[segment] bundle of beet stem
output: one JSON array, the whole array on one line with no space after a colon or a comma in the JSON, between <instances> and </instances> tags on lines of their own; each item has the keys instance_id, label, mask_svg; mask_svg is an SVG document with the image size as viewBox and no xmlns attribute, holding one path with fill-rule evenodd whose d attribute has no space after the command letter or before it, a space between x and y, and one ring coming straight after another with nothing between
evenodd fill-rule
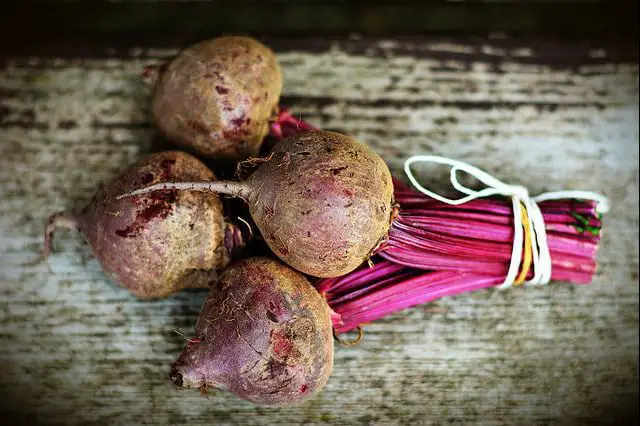
<instances>
[{"instance_id":1,"label":"bundle of beet stem","mask_svg":"<svg viewBox=\"0 0 640 426\"><path fill-rule=\"evenodd\" d=\"M387 241L377 249L371 263L343 276L319 280L315 284L335 313L333 323L336 334L346 332L401 310L447 296L498 286L504 283L511 260L514 237L514 214L510 200L504 197L479 199L460 205L450 205L423 195L395 179L393 192L399 211L392 223ZM540 202L551 260L551 280L580 284L590 283L595 272L597 250L601 232L601 216L597 210L597 202L590 200L562 199ZM315 128L294 116L284 108L272 128L271 135L278 139ZM530 247L525 245L515 286L533 277Z\"/></svg>"}]
</instances>

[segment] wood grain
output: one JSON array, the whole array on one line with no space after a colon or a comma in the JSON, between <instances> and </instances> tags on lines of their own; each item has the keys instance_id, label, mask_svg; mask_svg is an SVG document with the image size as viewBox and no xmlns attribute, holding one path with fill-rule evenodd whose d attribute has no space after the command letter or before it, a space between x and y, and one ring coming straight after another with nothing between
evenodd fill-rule
<instances>
[{"instance_id":1,"label":"wood grain","mask_svg":"<svg viewBox=\"0 0 640 426\"><path fill-rule=\"evenodd\" d=\"M255 407L221 391L202 396L198 392L177 390L167 379L168 367L185 343L173 330L191 332L205 293L185 292L163 301L143 302L110 284L78 234L60 232L48 263L25 264L39 256L43 221L53 212L86 202L100 184L157 146L149 115L149 89L138 77L143 66L173 55L177 48L132 48L115 56L9 57L0 73L0 239L0 405L4 419L41 424L443 424L613 424L638 417L638 61L621 59L606 46L591 48L569 42L556 47L552 56L573 58L570 64L548 60L550 51L535 45L487 40L473 43L452 39L372 40L333 40L316 49L311 42L284 40L274 44L285 72L285 103L315 125L352 134L378 151L399 177L402 160L411 154L430 152L466 160L506 181L525 185L534 193L558 189L591 189L609 195L613 208L606 218L597 276L590 287L556 283L545 288L474 292L409 310L367 326L364 342L353 348L337 348L334 374L322 394L300 406L278 409ZM444 190L444 171L436 170L423 177Z\"/></svg>"}]
</instances>

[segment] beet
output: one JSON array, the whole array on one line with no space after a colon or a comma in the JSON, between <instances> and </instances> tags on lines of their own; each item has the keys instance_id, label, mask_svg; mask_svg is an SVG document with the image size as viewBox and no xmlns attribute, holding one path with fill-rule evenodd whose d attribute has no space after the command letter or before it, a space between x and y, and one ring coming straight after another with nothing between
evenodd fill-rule
<instances>
[{"instance_id":1,"label":"beet","mask_svg":"<svg viewBox=\"0 0 640 426\"><path fill-rule=\"evenodd\" d=\"M159 69L154 89L152 109L155 123L161 133L176 144L194 151L201 156L217 160L241 160L257 155L262 141L269 132L269 120L276 115L278 102L282 88L282 73L274 54L270 49L252 38L231 36L218 38L198 43L185 49L167 65Z\"/></svg>"},{"instance_id":2,"label":"beet","mask_svg":"<svg viewBox=\"0 0 640 426\"><path fill-rule=\"evenodd\" d=\"M197 338L192 339L172 367L169 378L178 386L205 389L213 387L231 392L239 397L258 404L281 405L299 402L313 395L325 385L331 373L333 364L333 342L330 309L322 297L301 274L272 259L261 257L255 257L235 263L223 272L213 287L200 313L196 327Z\"/></svg>"},{"instance_id":3,"label":"beet","mask_svg":"<svg viewBox=\"0 0 640 426\"><path fill-rule=\"evenodd\" d=\"M240 182L211 182L159 183L140 190L124 193L123 197L167 188L180 190L213 191L241 197L248 203L251 215L267 244L278 257L296 269L310 275L320 277L333 277L348 273L363 263L386 237L389 229L392 212L393 185L389 169L381 158L365 145L347 136L327 131L307 131L283 140L276 145L269 160L261 164L247 180Z\"/></svg>"},{"instance_id":4,"label":"beet","mask_svg":"<svg viewBox=\"0 0 640 426\"><path fill-rule=\"evenodd\" d=\"M206 287L215 276L215 272L228 264L235 251L244 245L242 234L236 226L225 222L222 202L215 194L171 191L160 191L129 199L116 199L116 195L124 190L131 190L151 184L168 180L182 181L215 179L214 173L192 155L176 151L168 151L152 155L136 164L99 190L88 205L76 213L61 212L50 217L45 230L45 256L48 255L54 230L61 227L74 228L81 231L106 274L121 285L142 298L164 297L181 289L191 287Z\"/></svg>"}]
</instances>

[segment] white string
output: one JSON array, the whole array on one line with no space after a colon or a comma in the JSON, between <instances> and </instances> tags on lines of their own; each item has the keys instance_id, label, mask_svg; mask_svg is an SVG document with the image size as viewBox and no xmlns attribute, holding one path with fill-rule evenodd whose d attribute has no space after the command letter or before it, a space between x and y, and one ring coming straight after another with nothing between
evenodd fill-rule
<instances>
[{"instance_id":1,"label":"white string","mask_svg":"<svg viewBox=\"0 0 640 426\"><path fill-rule=\"evenodd\" d=\"M526 188L518 185L508 185L482 170L461 161L450 159L445 157L425 155L416 155L407 159L404 164L404 171L415 189L428 196L444 203L452 205L460 205L476 199L497 195L511 197L514 216L514 238L509 268L504 282L497 288L507 288L512 286L517 276L522 255L523 237L521 204L525 208L529 218L529 231L532 241L533 278L524 284L543 285L550 281L552 265L543 215L537 203L543 201L569 198L596 201L598 213L606 213L609 209L609 203L607 198L599 194L588 191L560 191L544 193L531 198ZM415 163L433 163L451 166L450 177L452 186L466 196L458 199L449 199L423 187L414 176L410 166ZM466 172L485 184L486 188L479 190L469 188L460 183L457 176L458 171Z\"/></svg>"}]
</instances>

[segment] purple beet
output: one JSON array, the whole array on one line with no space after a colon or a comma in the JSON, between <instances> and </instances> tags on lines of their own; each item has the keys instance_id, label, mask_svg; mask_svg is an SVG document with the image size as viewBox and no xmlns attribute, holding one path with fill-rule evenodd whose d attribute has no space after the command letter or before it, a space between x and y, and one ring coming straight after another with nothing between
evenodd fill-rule
<instances>
[{"instance_id":1,"label":"purple beet","mask_svg":"<svg viewBox=\"0 0 640 426\"><path fill-rule=\"evenodd\" d=\"M172 367L170 377L177 386L202 389L217 388L231 392L239 397L258 404L281 405L296 403L310 397L325 385L332 371L333 359L333 341L330 309L322 297L301 274L272 259L257 257L235 263L224 271L214 286L200 313L196 327L197 338L192 339Z\"/></svg>"},{"instance_id":2,"label":"purple beet","mask_svg":"<svg viewBox=\"0 0 640 426\"><path fill-rule=\"evenodd\" d=\"M166 188L184 191L212 191L241 197L248 203L251 215L268 245L278 257L299 271L318 277L332 277L346 274L361 265L387 236L392 214L393 185L389 169L381 158L365 145L348 136L326 131L307 131L281 141L274 148L268 161L263 162L247 180L239 182L195 182L172 183L167 181L135 191L122 190L122 197L152 193Z\"/></svg>"},{"instance_id":3,"label":"purple beet","mask_svg":"<svg viewBox=\"0 0 640 426\"><path fill-rule=\"evenodd\" d=\"M132 190L157 182L167 181L214 180L216 175L192 155L176 151L169 151L152 155L136 164L99 190L87 206L75 213L63 212L50 216L45 229L45 257L51 248L53 232L58 228L71 228L79 230L84 236L106 274L118 283L141 298L154 298L165 297L184 288L207 287L215 274L229 263L234 252L244 245L242 234L237 227L225 221L222 203L216 195L211 193L182 192L167 190L127 199L115 199L123 190Z\"/></svg>"},{"instance_id":4,"label":"purple beet","mask_svg":"<svg viewBox=\"0 0 640 426\"><path fill-rule=\"evenodd\" d=\"M166 66L157 69L157 79L155 83L152 109L155 123L161 133L176 144L194 151L201 156L217 160L242 160L257 155L262 142L269 131L269 120L276 116L278 103L282 87L282 73L273 51L256 40L248 37L233 36L216 38L198 43L185 49Z\"/></svg>"}]
</instances>

